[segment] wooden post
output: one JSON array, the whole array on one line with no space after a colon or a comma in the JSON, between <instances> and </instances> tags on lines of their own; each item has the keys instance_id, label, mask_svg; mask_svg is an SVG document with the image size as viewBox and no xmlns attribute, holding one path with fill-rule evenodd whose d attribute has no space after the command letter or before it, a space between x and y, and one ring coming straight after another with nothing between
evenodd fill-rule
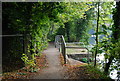
<instances>
[{"instance_id":1,"label":"wooden post","mask_svg":"<svg viewBox=\"0 0 120 81\"><path fill-rule=\"evenodd\" d=\"M63 48L64 50L64 64L66 64L66 51L65 44Z\"/></svg>"},{"instance_id":2,"label":"wooden post","mask_svg":"<svg viewBox=\"0 0 120 81\"><path fill-rule=\"evenodd\" d=\"M86 48L88 52L88 65L90 60L89 56L89 52L88 48Z\"/></svg>"},{"instance_id":3,"label":"wooden post","mask_svg":"<svg viewBox=\"0 0 120 81\"><path fill-rule=\"evenodd\" d=\"M60 36L59 37L59 52L61 52L60 48L63 46L61 46L62 44L62 40Z\"/></svg>"},{"instance_id":4,"label":"wooden post","mask_svg":"<svg viewBox=\"0 0 120 81\"><path fill-rule=\"evenodd\" d=\"M63 36L61 36L62 40L61 38L62 42L62 52L64 59L64 64L66 64L66 46L65 41Z\"/></svg>"},{"instance_id":5,"label":"wooden post","mask_svg":"<svg viewBox=\"0 0 120 81\"><path fill-rule=\"evenodd\" d=\"M58 48L59 48L59 52L61 52L64 58L64 64L66 64L66 45L63 35L57 35L55 38L55 47ZM61 50L60 51L60 49L61 49Z\"/></svg>"},{"instance_id":6,"label":"wooden post","mask_svg":"<svg viewBox=\"0 0 120 81\"><path fill-rule=\"evenodd\" d=\"M55 43L55 47L56 49L56 44L57 36L55 36L55 40L54 45Z\"/></svg>"}]
</instances>

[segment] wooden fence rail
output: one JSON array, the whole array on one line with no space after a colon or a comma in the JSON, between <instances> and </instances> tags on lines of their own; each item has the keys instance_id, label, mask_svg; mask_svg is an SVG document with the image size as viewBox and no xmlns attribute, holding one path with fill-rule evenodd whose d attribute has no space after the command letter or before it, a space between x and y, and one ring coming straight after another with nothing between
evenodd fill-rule
<instances>
[{"instance_id":1,"label":"wooden fence rail","mask_svg":"<svg viewBox=\"0 0 120 81\"><path fill-rule=\"evenodd\" d=\"M88 64L89 62L89 57L90 57L89 53L89 49L85 47L76 46L78 47L72 46L68 46L65 44L84 44L80 42L66 43L64 38L63 35L57 35L55 38L55 47L59 49L59 50L62 54L64 58L64 64L66 64L66 55L67 57L66 50L67 48L74 49L86 49L87 50L87 54ZM81 55L83 55L82 53ZM85 55L84 54L84 56L85 56Z\"/></svg>"}]
</instances>

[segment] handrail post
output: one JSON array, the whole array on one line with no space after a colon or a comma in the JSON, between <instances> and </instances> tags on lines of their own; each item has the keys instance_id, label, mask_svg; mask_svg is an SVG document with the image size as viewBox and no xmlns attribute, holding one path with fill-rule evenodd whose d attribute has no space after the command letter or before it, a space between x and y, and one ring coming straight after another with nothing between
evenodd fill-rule
<instances>
[{"instance_id":1,"label":"handrail post","mask_svg":"<svg viewBox=\"0 0 120 81\"><path fill-rule=\"evenodd\" d=\"M88 65L90 60L89 55L89 49L85 47L86 48L88 53L87 52L88 56L87 59L88 57Z\"/></svg>"},{"instance_id":2,"label":"handrail post","mask_svg":"<svg viewBox=\"0 0 120 81\"><path fill-rule=\"evenodd\" d=\"M55 49L56 47L56 37L58 36L55 36L55 40L54 45L55 43Z\"/></svg>"},{"instance_id":3,"label":"handrail post","mask_svg":"<svg viewBox=\"0 0 120 81\"><path fill-rule=\"evenodd\" d=\"M64 60L64 64L66 64L66 51L65 44L63 44L63 52Z\"/></svg>"},{"instance_id":4,"label":"handrail post","mask_svg":"<svg viewBox=\"0 0 120 81\"><path fill-rule=\"evenodd\" d=\"M61 35L61 44L62 52L64 59L64 64L66 64L66 45L63 35Z\"/></svg>"},{"instance_id":5,"label":"handrail post","mask_svg":"<svg viewBox=\"0 0 120 81\"><path fill-rule=\"evenodd\" d=\"M61 52L61 49L62 45L61 47L62 43L61 37L59 37L59 52Z\"/></svg>"}]
</instances>

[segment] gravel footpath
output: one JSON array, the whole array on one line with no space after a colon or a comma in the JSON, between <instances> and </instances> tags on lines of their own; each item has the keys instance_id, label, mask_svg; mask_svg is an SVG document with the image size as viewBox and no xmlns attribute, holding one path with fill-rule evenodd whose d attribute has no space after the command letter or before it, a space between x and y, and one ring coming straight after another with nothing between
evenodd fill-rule
<instances>
[{"instance_id":1,"label":"gravel footpath","mask_svg":"<svg viewBox=\"0 0 120 81\"><path fill-rule=\"evenodd\" d=\"M48 67L45 68L40 71L40 73L38 73L38 75L33 76L32 79L64 79L64 71L62 65L61 65L59 56L60 54L59 50L56 48L55 48L53 44L49 44L48 48L45 50L44 50L43 54L46 54L46 59L48 63Z\"/></svg>"}]
</instances>

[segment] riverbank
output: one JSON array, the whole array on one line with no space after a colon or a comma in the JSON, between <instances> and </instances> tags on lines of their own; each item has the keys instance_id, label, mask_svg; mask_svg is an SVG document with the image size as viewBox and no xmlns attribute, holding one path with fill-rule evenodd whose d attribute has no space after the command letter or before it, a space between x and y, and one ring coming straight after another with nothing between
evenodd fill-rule
<instances>
[{"instance_id":1,"label":"riverbank","mask_svg":"<svg viewBox=\"0 0 120 81\"><path fill-rule=\"evenodd\" d=\"M85 65L83 66L77 65L79 66L75 65L77 66L69 67L68 68L66 71L66 75L67 75L69 79L95 79L100 80L100 81L104 79L104 80L109 81L115 81L109 78L111 77L107 76L96 68L95 68L92 66Z\"/></svg>"}]
</instances>

